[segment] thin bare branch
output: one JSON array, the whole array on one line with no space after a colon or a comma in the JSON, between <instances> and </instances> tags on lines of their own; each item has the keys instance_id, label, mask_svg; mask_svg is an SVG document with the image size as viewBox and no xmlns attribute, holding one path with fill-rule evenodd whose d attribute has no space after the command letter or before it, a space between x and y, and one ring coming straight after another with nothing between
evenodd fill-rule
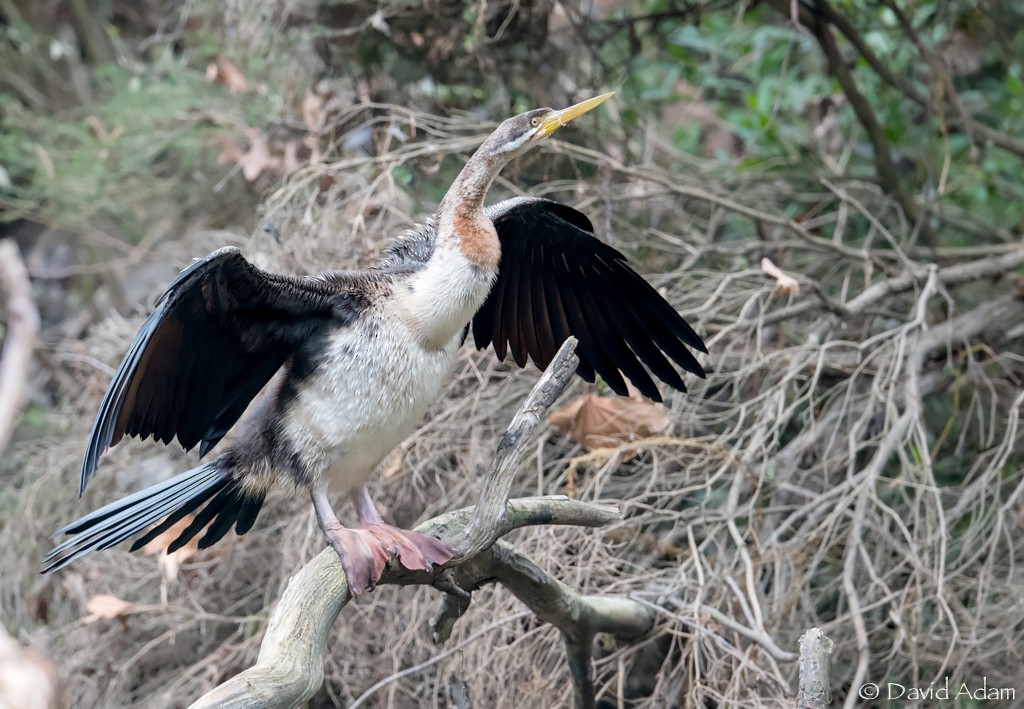
<instances>
[{"instance_id":1,"label":"thin bare branch","mask_svg":"<svg viewBox=\"0 0 1024 709\"><path fill-rule=\"evenodd\" d=\"M515 416L499 442L495 456L481 487L473 518L461 538L453 545L456 551L453 563L472 557L491 545L497 538L516 470L527 442L547 410L563 392L574 372L579 361L574 353L577 341L571 336L563 344Z\"/></svg>"},{"instance_id":2,"label":"thin bare branch","mask_svg":"<svg viewBox=\"0 0 1024 709\"><path fill-rule=\"evenodd\" d=\"M0 455L5 451L25 396L31 358L40 324L39 313L32 296L30 279L16 243L10 239L0 240L0 290L5 296L8 319L7 329L0 366Z\"/></svg>"}]
</instances>

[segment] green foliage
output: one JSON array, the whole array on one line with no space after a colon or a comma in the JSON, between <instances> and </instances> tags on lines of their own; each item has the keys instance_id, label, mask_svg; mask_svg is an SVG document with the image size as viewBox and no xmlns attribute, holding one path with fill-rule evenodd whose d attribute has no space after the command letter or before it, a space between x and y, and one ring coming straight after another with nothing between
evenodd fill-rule
<instances>
[{"instance_id":1,"label":"green foliage","mask_svg":"<svg viewBox=\"0 0 1024 709\"><path fill-rule=\"evenodd\" d=\"M224 195L214 193L215 179L229 168L217 163L219 141L237 135L239 126L263 122L270 111L269 99L258 94L242 95L229 93L222 85L207 81L201 72L209 53L201 49L183 56L162 48L150 63L134 65L105 64L92 67L89 80L90 105L40 111L8 95L0 95L0 163L9 178L0 187L0 219L10 221L26 216L71 229L103 228L134 244L146 235L154 223L166 214L215 213L224 205Z\"/></svg>"},{"instance_id":2,"label":"green foliage","mask_svg":"<svg viewBox=\"0 0 1024 709\"><path fill-rule=\"evenodd\" d=\"M767 4L732 12L708 2L700 15L672 15L673 2L645 2L647 16L669 15L669 19L641 21L631 34L621 33L600 47L612 84L621 84L627 120L650 120L652 106L695 106L682 122L669 119L663 130L683 153L704 153L723 168L753 170L765 179L778 174L795 186L817 187L820 175L837 178L835 163L842 163L844 177L875 179L874 151L862 126L829 69L811 30L788 23ZM834 2L885 67L931 103L924 107L885 80L833 29L841 54L892 147L892 155L902 182L920 203L1000 229L1015 229L1024 217L1024 194L1019 182L1020 156L994 147L973 132L957 129L961 110L1013 137L1024 133L1024 34L1012 29L1024 25L1024 15L1018 5L1002 2L998 13L969 1L936 1L913 4L914 26L931 62L939 62L940 72L923 59L920 48L906 37L898 18L887 8L855 2ZM822 125L822 111L837 105L831 145L814 134ZM958 228L941 230L941 245L960 246L971 243L972 235ZM843 237L855 244L872 230L868 221L855 219ZM724 149L708 135L726 130L737 142L735 153ZM795 218L808 206L794 199L778 207ZM624 7L613 19L623 21L645 15Z\"/></svg>"}]
</instances>

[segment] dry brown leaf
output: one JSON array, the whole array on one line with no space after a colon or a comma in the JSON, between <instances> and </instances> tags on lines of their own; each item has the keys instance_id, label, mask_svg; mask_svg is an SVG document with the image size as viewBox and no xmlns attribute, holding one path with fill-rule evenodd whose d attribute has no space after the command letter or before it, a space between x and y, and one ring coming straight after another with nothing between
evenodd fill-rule
<instances>
[{"instance_id":1,"label":"dry brown leaf","mask_svg":"<svg viewBox=\"0 0 1024 709\"><path fill-rule=\"evenodd\" d=\"M224 57L217 57L214 62L210 63L207 67L205 76L208 81L220 83L227 87L232 93L243 92L247 90L247 82L244 76L232 62Z\"/></svg>"},{"instance_id":2,"label":"dry brown leaf","mask_svg":"<svg viewBox=\"0 0 1024 709\"><path fill-rule=\"evenodd\" d=\"M760 264L762 272L771 277L775 278L778 292L784 295L793 296L798 296L800 292L799 282L793 277L785 273L780 269L767 257L762 257Z\"/></svg>"},{"instance_id":3,"label":"dry brown leaf","mask_svg":"<svg viewBox=\"0 0 1024 709\"><path fill-rule=\"evenodd\" d=\"M665 433L671 427L671 419L667 410L663 406L637 396L631 397L603 397L590 393L579 397L565 406L548 414L548 421L554 426L564 431L590 451L617 446L644 438Z\"/></svg>"},{"instance_id":4,"label":"dry brown leaf","mask_svg":"<svg viewBox=\"0 0 1024 709\"><path fill-rule=\"evenodd\" d=\"M272 156L266 139L257 131L253 129L247 129L246 133L251 142L251 147L237 162L246 180L251 182L257 179L263 172L277 167L278 160Z\"/></svg>"},{"instance_id":5,"label":"dry brown leaf","mask_svg":"<svg viewBox=\"0 0 1024 709\"><path fill-rule=\"evenodd\" d=\"M199 534L195 535L185 545L171 553L165 553L170 544L176 540L181 533L194 520L194 515L187 516L153 539L143 547L143 552L147 555L160 554L157 561L159 567L165 580L169 582L176 580L180 567L184 562L198 553L198 544Z\"/></svg>"},{"instance_id":6,"label":"dry brown leaf","mask_svg":"<svg viewBox=\"0 0 1024 709\"><path fill-rule=\"evenodd\" d=\"M325 121L326 107L330 94L319 92L315 87L308 89L303 99L301 107L302 116L305 123L310 132L316 134L324 127Z\"/></svg>"},{"instance_id":7,"label":"dry brown leaf","mask_svg":"<svg viewBox=\"0 0 1024 709\"><path fill-rule=\"evenodd\" d=\"M118 618L133 608L134 604L110 595L104 594L100 594L94 596L87 601L85 608L89 613L82 619L87 623L92 623L101 619L109 619Z\"/></svg>"},{"instance_id":8,"label":"dry brown leaf","mask_svg":"<svg viewBox=\"0 0 1024 709\"><path fill-rule=\"evenodd\" d=\"M322 194L330 190L336 184L336 178L328 174L322 174L318 181L318 193Z\"/></svg>"},{"instance_id":9,"label":"dry brown leaf","mask_svg":"<svg viewBox=\"0 0 1024 709\"><path fill-rule=\"evenodd\" d=\"M265 172L273 172L279 170L281 166L281 159L271 154L270 147L267 140L260 131L252 128L245 128L243 132L250 145L249 149L244 151L232 140L223 141L217 160L219 164L233 162L239 166L246 180L252 182Z\"/></svg>"}]
</instances>

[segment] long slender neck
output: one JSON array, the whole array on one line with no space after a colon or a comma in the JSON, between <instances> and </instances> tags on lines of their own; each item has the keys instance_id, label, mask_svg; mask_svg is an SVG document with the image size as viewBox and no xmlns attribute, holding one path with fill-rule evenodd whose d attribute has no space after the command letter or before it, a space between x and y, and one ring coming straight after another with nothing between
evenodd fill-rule
<instances>
[{"instance_id":1,"label":"long slender neck","mask_svg":"<svg viewBox=\"0 0 1024 709\"><path fill-rule=\"evenodd\" d=\"M455 216L468 217L475 212L483 213L484 200L491 185L507 161L482 156L482 147L468 161L452 184L439 205L436 215L438 225L443 223L450 224Z\"/></svg>"},{"instance_id":2,"label":"long slender neck","mask_svg":"<svg viewBox=\"0 0 1024 709\"><path fill-rule=\"evenodd\" d=\"M500 258L500 244L493 225L484 212L484 199L489 188L507 160L485 155L485 148L481 147L466 164L445 195L438 208L435 219L436 243L435 257L440 257L444 253L458 253L474 268L485 272L492 272L497 268Z\"/></svg>"},{"instance_id":3,"label":"long slender neck","mask_svg":"<svg viewBox=\"0 0 1024 709\"><path fill-rule=\"evenodd\" d=\"M493 284L501 256L501 247L494 225L483 210L484 199L491 184L506 161L483 156L479 150L467 163L445 195L435 215L435 245L425 267L415 272L406 283L407 289L398 291L397 303L410 327L417 333L425 347L437 349L451 345L484 301Z\"/></svg>"}]
</instances>

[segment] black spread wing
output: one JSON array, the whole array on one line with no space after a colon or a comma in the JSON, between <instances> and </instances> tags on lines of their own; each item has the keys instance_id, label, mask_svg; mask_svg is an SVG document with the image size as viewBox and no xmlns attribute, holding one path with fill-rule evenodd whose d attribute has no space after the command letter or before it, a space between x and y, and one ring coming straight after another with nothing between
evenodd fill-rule
<instances>
[{"instance_id":1,"label":"black spread wing","mask_svg":"<svg viewBox=\"0 0 1024 709\"><path fill-rule=\"evenodd\" d=\"M521 368L529 358L542 369L548 365L565 339L571 335L577 337L578 373L589 382L598 373L618 395L628 394L623 375L645 396L660 402L661 394L651 374L677 390L686 391L683 381L673 364L702 378L705 372L687 347L707 353L703 340L663 297L629 266L624 255L594 237L592 225L585 215L561 203L531 198L517 198L487 209L501 241L501 262L496 283L472 322L475 345L480 350L492 343L500 360L509 353Z\"/></svg>"},{"instance_id":2,"label":"black spread wing","mask_svg":"<svg viewBox=\"0 0 1024 709\"><path fill-rule=\"evenodd\" d=\"M104 397L93 426L81 472L80 492L96 469L100 455L126 435L153 438L169 444L175 437L186 450L201 442L201 456L213 448L244 412L249 403L302 342L335 317L338 291L327 281L283 277L263 272L248 262L236 248L223 248L186 268L159 300L155 310L144 323L120 365Z\"/></svg>"}]
</instances>

